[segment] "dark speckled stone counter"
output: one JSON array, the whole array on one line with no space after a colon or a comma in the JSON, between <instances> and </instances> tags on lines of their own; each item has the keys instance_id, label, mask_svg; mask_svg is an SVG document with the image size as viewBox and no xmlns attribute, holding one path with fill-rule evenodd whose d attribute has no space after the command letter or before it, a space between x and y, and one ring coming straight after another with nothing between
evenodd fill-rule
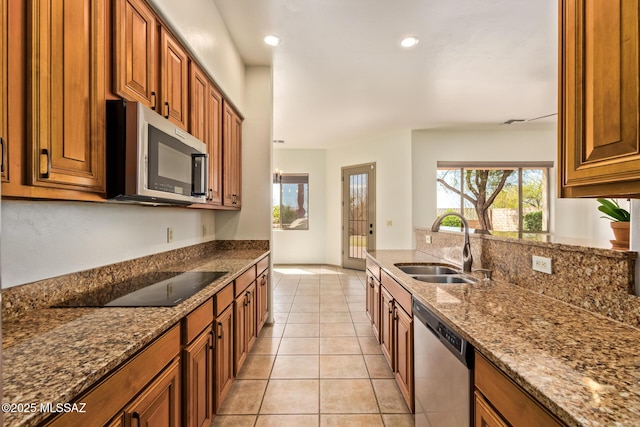
<instances>
[{"instance_id":1,"label":"dark speckled stone counter","mask_svg":"<svg viewBox=\"0 0 640 427\"><path fill-rule=\"evenodd\" d=\"M420 262L438 262L442 260L418 251L373 251L369 254L392 276L404 285L418 299L444 318L478 350L499 367L513 380L537 399L560 419L571 426L640 426L640 330L608 318L505 282L495 281L472 284L433 284L416 281L394 266L395 263Z\"/></svg>"},{"instance_id":2,"label":"dark speckled stone counter","mask_svg":"<svg viewBox=\"0 0 640 427\"><path fill-rule=\"evenodd\" d=\"M192 297L175 307L109 308L40 308L24 311L18 316L3 321L3 403L62 403L69 402L106 374L122 363L178 322L187 314L204 302L267 253L267 249L239 249L221 250L217 249L197 258L172 263L166 271L175 270L181 266L184 270L223 271L229 272ZM47 418L49 414L38 413L22 414L5 413L4 426L32 426Z\"/></svg>"}]
</instances>

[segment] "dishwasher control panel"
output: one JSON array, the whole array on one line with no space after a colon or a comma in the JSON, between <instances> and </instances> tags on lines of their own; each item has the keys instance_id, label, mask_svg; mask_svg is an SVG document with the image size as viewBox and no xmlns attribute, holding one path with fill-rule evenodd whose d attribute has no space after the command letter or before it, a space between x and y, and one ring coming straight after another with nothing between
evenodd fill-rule
<instances>
[{"instance_id":1,"label":"dishwasher control panel","mask_svg":"<svg viewBox=\"0 0 640 427\"><path fill-rule=\"evenodd\" d=\"M462 353L463 349L463 342L461 338L457 335L451 331L444 325L440 322L438 322L437 331L441 336L443 338L451 344L458 352Z\"/></svg>"}]
</instances>

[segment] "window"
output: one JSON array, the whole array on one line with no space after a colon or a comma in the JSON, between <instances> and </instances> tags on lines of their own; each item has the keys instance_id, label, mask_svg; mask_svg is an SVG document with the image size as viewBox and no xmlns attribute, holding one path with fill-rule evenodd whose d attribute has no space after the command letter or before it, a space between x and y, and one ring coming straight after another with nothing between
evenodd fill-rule
<instances>
[{"instance_id":1,"label":"window","mask_svg":"<svg viewBox=\"0 0 640 427\"><path fill-rule=\"evenodd\" d=\"M548 200L548 169L554 165L549 162L486 162L476 163L438 162L437 181L437 202L438 216L448 212L458 212L468 219L470 227L497 235L512 236L516 234L520 237L526 233L547 233L549 213ZM444 219L442 225L460 227L462 222L456 217L452 216Z\"/></svg>"},{"instance_id":2,"label":"window","mask_svg":"<svg viewBox=\"0 0 640 427\"><path fill-rule=\"evenodd\" d=\"M285 230L308 230L308 207L309 193L308 174L274 174L273 187L273 228Z\"/></svg>"}]
</instances>

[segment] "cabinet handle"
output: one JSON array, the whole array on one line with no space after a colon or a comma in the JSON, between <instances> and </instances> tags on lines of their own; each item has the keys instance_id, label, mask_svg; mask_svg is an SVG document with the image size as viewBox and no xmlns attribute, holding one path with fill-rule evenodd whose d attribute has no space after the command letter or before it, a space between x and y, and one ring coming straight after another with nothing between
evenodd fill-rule
<instances>
[{"instance_id":1,"label":"cabinet handle","mask_svg":"<svg viewBox=\"0 0 640 427\"><path fill-rule=\"evenodd\" d=\"M140 417L139 413L135 412L133 412L131 418L132 416L132 421L135 420L138 427L140 426Z\"/></svg>"},{"instance_id":2,"label":"cabinet handle","mask_svg":"<svg viewBox=\"0 0 640 427\"><path fill-rule=\"evenodd\" d=\"M223 327L222 323L218 323L218 339L222 339L223 335Z\"/></svg>"},{"instance_id":3,"label":"cabinet handle","mask_svg":"<svg viewBox=\"0 0 640 427\"><path fill-rule=\"evenodd\" d=\"M5 159L4 142L4 138L0 137L0 173L4 173L5 169Z\"/></svg>"},{"instance_id":4,"label":"cabinet handle","mask_svg":"<svg viewBox=\"0 0 640 427\"><path fill-rule=\"evenodd\" d=\"M389 302L388 305L389 314L393 314L393 303L391 302Z\"/></svg>"},{"instance_id":5,"label":"cabinet handle","mask_svg":"<svg viewBox=\"0 0 640 427\"><path fill-rule=\"evenodd\" d=\"M157 100L156 93L157 92L153 91L151 93L152 101L151 108L154 112L156 109L156 104Z\"/></svg>"},{"instance_id":6,"label":"cabinet handle","mask_svg":"<svg viewBox=\"0 0 640 427\"><path fill-rule=\"evenodd\" d=\"M209 189L208 191L208 195L207 200L211 200L213 199L212 190L213 189Z\"/></svg>"},{"instance_id":7,"label":"cabinet handle","mask_svg":"<svg viewBox=\"0 0 640 427\"><path fill-rule=\"evenodd\" d=\"M41 150L40 161L40 168L41 178L46 179L50 178L51 162L51 157L47 148ZM46 171L42 172L43 168ZM44 159L45 163L43 165L43 161Z\"/></svg>"},{"instance_id":8,"label":"cabinet handle","mask_svg":"<svg viewBox=\"0 0 640 427\"><path fill-rule=\"evenodd\" d=\"M246 306L250 304L251 299L250 297L251 295L248 291L245 296L246 296L245 304L244 305Z\"/></svg>"},{"instance_id":9,"label":"cabinet handle","mask_svg":"<svg viewBox=\"0 0 640 427\"><path fill-rule=\"evenodd\" d=\"M212 328L209 334L211 338L211 345L209 345L209 349L212 350L214 349L215 345L215 337L213 329Z\"/></svg>"},{"instance_id":10,"label":"cabinet handle","mask_svg":"<svg viewBox=\"0 0 640 427\"><path fill-rule=\"evenodd\" d=\"M170 112L169 102L165 102L166 111L166 115L164 116L167 120L169 117L169 110Z\"/></svg>"}]
</instances>

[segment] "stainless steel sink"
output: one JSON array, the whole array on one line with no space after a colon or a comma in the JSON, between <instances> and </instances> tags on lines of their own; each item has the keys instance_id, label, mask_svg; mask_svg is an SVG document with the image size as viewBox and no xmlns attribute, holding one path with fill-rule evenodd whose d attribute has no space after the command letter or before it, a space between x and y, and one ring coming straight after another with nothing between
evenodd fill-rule
<instances>
[{"instance_id":1,"label":"stainless steel sink","mask_svg":"<svg viewBox=\"0 0 640 427\"><path fill-rule=\"evenodd\" d=\"M475 282L471 279L457 275L446 274L444 275L419 275L413 276L414 279L425 282L436 283L473 283Z\"/></svg>"},{"instance_id":2,"label":"stainless steel sink","mask_svg":"<svg viewBox=\"0 0 640 427\"><path fill-rule=\"evenodd\" d=\"M396 264L396 267L407 274L412 275L446 275L459 274L460 272L451 267L446 265L430 264Z\"/></svg>"}]
</instances>

